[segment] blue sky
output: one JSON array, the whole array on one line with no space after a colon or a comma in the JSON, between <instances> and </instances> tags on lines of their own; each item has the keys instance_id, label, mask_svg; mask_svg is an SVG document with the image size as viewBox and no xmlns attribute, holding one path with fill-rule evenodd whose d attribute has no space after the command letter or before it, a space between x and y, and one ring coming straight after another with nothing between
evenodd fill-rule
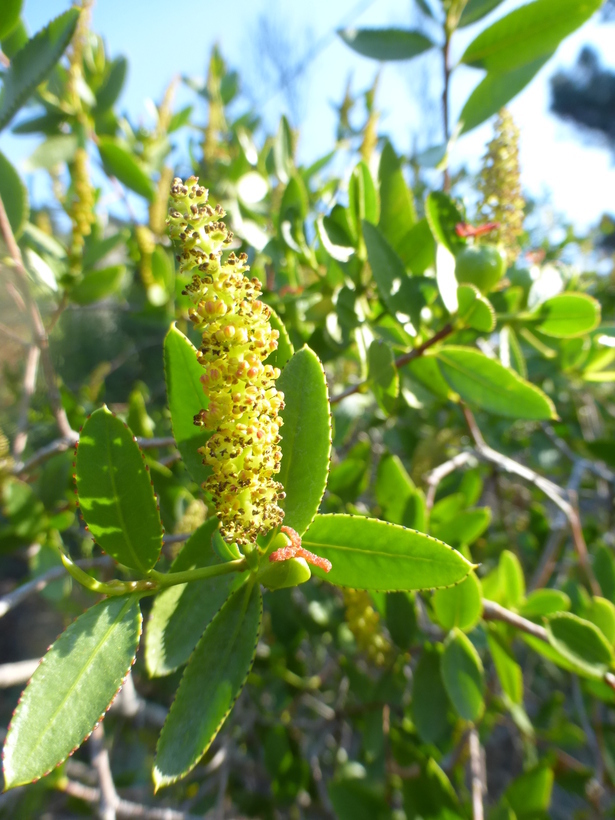
<instances>
[{"instance_id":1,"label":"blue sky","mask_svg":"<svg viewBox=\"0 0 615 820\"><path fill-rule=\"evenodd\" d=\"M413 24L412 0L312 0L305 4L268 0L232 0L224 5L201 0L176 5L165 0L132 3L127 0L97 0L93 14L93 27L105 38L110 55L125 54L130 60L129 78L119 105L135 119L148 117L146 98L159 100L173 74L203 75L210 48L216 41L230 64L244 72L265 121L272 129L287 106L283 95L264 95L259 64L267 59L257 38L259 16L273 15L284 35L293 60L300 60L311 47L343 24L379 26ZM596 17L566 41L533 82L510 106L522 133L521 155L524 186L535 196L549 196L553 206L583 228L596 222L603 211L615 211L615 168L608 148L582 143L577 132L548 113L548 79L559 66L571 66L584 43L594 44L606 64L612 49L615 24L601 24ZM370 85L378 65L351 52L336 36L331 36L316 58L310 62L300 84L300 159L309 162L331 149L336 119L331 105L340 101L350 73L356 89ZM428 84L435 95L439 92L440 67L434 56L384 66L377 101L382 113L380 132L389 134L398 150L408 153L418 132L424 149L439 141L417 100L417 92ZM476 170L491 128L485 125L459 140L451 156L453 166L463 163ZM30 31L36 31L71 4L66 0L26 0L24 15ZM464 67L454 74L451 96L453 123L481 73ZM37 144L36 138L15 138L5 133L0 139L0 147L19 166ZM458 60L468 42L484 26L482 22L459 33L452 57ZM506 0L489 21L521 4L519 0ZM183 89L177 103L194 99Z\"/></svg>"}]
</instances>

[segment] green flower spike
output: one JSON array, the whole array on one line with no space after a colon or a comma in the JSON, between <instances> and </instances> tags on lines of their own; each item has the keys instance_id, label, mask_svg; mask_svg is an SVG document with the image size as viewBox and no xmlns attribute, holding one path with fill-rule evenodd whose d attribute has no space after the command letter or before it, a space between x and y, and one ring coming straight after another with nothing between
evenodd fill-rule
<instances>
[{"instance_id":1,"label":"green flower spike","mask_svg":"<svg viewBox=\"0 0 615 820\"><path fill-rule=\"evenodd\" d=\"M270 308L259 300L261 285L257 278L247 279L247 255L230 253L224 262L221 254L232 239L232 234L221 220L226 214L219 204L213 207L208 204L208 191L199 185L197 177L191 177L184 182L176 177L171 187L171 206L167 220L171 237L181 248L178 258L181 273L194 271L193 279L184 292L191 296L195 306L190 310L190 318L203 337L197 358L205 370L201 379L209 404L195 418L195 424L214 431L201 453L213 472L203 486L212 495L221 524L221 534L228 543L248 544L281 524L284 514L277 502L284 498L283 486L273 478L279 471L281 456L279 429L284 396L274 387L281 370L262 363L277 348L279 332L269 326Z\"/></svg>"}]
</instances>

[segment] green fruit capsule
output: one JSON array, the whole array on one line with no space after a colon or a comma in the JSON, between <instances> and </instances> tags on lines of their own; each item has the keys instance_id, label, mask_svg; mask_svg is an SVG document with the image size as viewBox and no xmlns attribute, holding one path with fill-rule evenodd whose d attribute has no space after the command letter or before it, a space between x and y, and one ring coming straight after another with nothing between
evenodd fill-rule
<instances>
[{"instance_id":1,"label":"green fruit capsule","mask_svg":"<svg viewBox=\"0 0 615 820\"><path fill-rule=\"evenodd\" d=\"M270 590L281 589L296 586L309 580L311 576L311 571L306 561L302 558L293 558L279 562L275 562L266 567L259 579L262 584Z\"/></svg>"},{"instance_id":2,"label":"green fruit capsule","mask_svg":"<svg viewBox=\"0 0 615 820\"><path fill-rule=\"evenodd\" d=\"M483 294L490 292L500 280L506 271L506 262L504 256L498 248L492 245L477 245L467 247L457 255L456 260L455 276L459 284L471 284L478 288Z\"/></svg>"}]
</instances>

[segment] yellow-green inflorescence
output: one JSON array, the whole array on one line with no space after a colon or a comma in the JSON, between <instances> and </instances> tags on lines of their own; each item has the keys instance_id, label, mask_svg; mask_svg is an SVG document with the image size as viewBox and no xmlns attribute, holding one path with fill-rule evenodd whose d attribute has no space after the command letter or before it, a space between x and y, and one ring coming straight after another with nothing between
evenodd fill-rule
<instances>
[{"instance_id":1,"label":"yellow-green inflorescence","mask_svg":"<svg viewBox=\"0 0 615 820\"><path fill-rule=\"evenodd\" d=\"M202 335L202 343L197 355L204 372L201 381L209 403L195 418L194 423L214 432L201 452L213 472L203 486L211 493L221 526L222 537L229 543L252 544L259 534L265 534L282 523L284 513L277 503L284 498L282 485L275 480L281 461L280 430L284 396L274 385L281 372L263 361L277 348L279 333L268 324L272 310L259 299L261 289L260 280L243 275L249 270L246 254L229 254L224 261L222 255L232 240L232 234L221 220L226 215L221 206L208 204L208 191L199 185L197 177L191 177L184 182L178 178L173 181L168 221L171 237L180 247L178 258L181 273L193 272L193 280L185 289L195 303L189 317Z\"/></svg>"}]
</instances>

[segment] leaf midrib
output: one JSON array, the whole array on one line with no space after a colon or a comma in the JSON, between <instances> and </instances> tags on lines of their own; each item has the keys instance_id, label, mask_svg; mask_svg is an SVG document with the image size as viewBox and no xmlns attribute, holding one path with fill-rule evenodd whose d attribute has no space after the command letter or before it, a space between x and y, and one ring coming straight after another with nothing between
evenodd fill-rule
<instances>
[{"instance_id":1,"label":"leaf midrib","mask_svg":"<svg viewBox=\"0 0 615 820\"><path fill-rule=\"evenodd\" d=\"M42 744L44 739L51 729L59 714L88 670L93 659L107 641L111 633L123 619L125 614L134 602L132 598L129 598L105 633L96 645L87 660L82 666L82 669L69 688L65 696L55 710L45 729L39 738L35 747L30 753L23 768L27 768L33 756L38 750Z\"/></svg>"},{"instance_id":2,"label":"leaf midrib","mask_svg":"<svg viewBox=\"0 0 615 820\"><path fill-rule=\"evenodd\" d=\"M421 561L427 563L443 563L441 559L408 555L400 552L389 553L378 550L368 550L336 544L332 544L329 542L322 543L308 540L304 537L302 540L303 546L308 545L316 549L337 550L345 552L358 553L367 557L371 557L376 556L395 559L406 559L414 562ZM457 552L451 547L444 544L444 542L437 542L443 545L452 553Z\"/></svg>"}]
</instances>

